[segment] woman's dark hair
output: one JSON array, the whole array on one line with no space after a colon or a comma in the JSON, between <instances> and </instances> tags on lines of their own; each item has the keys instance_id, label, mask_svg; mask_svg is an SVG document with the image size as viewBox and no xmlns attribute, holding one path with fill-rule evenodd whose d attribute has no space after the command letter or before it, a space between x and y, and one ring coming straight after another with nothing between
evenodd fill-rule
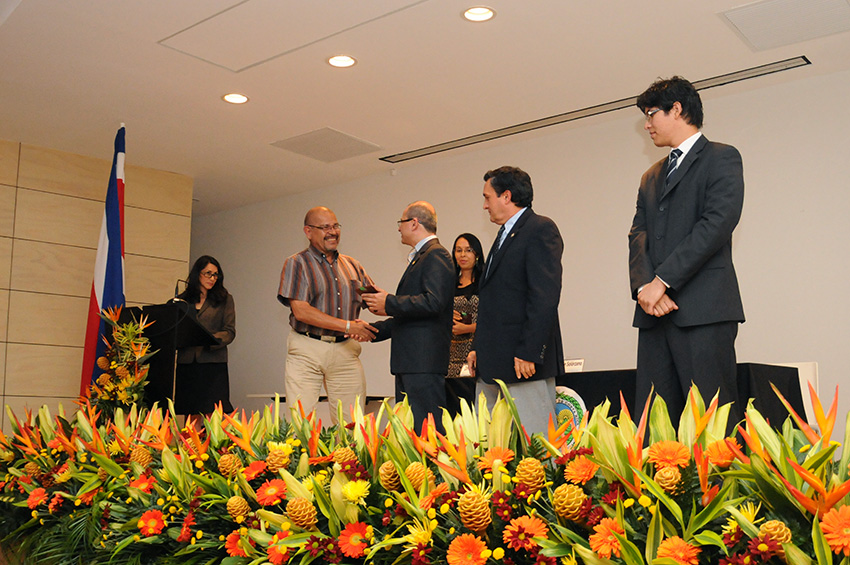
<instances>
[{"instance_id":1,"label":"woman's dark hair","mask_svg":"<svg viewBox=\"0 0 850 565\"><path fill-rule=\"evenodd\" d=\"M457 243L460 239L465 239L476 256L476 259L472 269L472 282L476 282L480 280L484 267L484 261L482 245L477 237L470 233L463 233L456 238L453 245L451 254L456 273L456 277L459 281L461 271L456 259L455 250Z\"/></svg>"},{"instance_id":2,"label":"woman's dark hair","mask_svg":"<svg viewBox=\"0 0 850 565\"><path fill-rule=\"evenodd\" d=\"M207 294L207 298L214 307L224 303L227 297L228 293L224 286L224 273L219 263L214 257L207 255L203 255L198 258L192 267L187 277L187 288L177 297L191 304L197 304L200 299L200 279L201 273L207 265L212 264L218 269L218 277L212 289Z\"/></svg>"}]
</instances>

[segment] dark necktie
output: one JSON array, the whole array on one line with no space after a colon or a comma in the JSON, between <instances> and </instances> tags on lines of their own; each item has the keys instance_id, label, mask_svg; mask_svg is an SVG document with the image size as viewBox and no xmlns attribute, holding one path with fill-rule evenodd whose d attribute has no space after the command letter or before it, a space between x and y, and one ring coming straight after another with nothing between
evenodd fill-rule
<instances>
[{"instance_id":1,"label":"dark necktie","mask_svg":"<svg viewBox=\"0 0 850 565\"><path fill-rule=\"evenodd\" d=\"M671 175L676 170L677 162L682 153L680 149L677 148L672 150L669 156L667 167L667 170L665 178L665 183L669 183Z\"/></svg>"},{"instance_id":2,"label":"dark necktie","mask_svg":"<svg viewBox=\"0 0 850 565\"><path fill-rule=\"evenodd\" d=\"M490 266L495 255L499 249L501 244L502 239L505 229L504 224L499 229L497 235L491 248L489 254L486 265L485 278L488 276L489 272Z\"/></svg>"}]
</instances>

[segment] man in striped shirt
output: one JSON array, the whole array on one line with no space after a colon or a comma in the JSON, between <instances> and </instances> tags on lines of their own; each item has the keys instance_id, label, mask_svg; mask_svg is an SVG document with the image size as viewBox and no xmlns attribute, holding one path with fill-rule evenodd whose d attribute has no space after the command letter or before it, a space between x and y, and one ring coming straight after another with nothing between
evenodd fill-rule
<instances>
[{"instance_id":1,"label":"man in striped shirt","mask_svg":"<svg viewBox=\"0 0 850 565\"><path fill-rule=\"evenodd\" d=\"M306 213L303 230L310 243L307 249L286 259L282 271L278 300L291 309L285 375L287 408L294 408L299 400L307 413L315 409L323 384L329 400L332 423L337 424L337 406L340 401L346 413L356 401L364 408L366 393L365 374L359 358L361 348L360 341L371 341L378 330L358 317L363 304L359 293L374 285L358 261L337 251L340 239L341 227L333 211L325 207L314 207Z\"/></svg>"}]
</instances>

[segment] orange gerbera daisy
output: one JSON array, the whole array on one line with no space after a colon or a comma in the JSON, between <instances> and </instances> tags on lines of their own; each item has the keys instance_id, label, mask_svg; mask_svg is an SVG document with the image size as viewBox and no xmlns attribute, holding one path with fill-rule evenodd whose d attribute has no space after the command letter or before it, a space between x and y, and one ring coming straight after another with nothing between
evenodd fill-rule
<instances>
[{"instance_id":1,"label":"orange gerbera daisy","mask_svg":"<svg viewBox=\"0 0 850 565\"><path fill-rule=\"evenodd\" d=\"M649 447L648 456L649 461L655 464L656 469L675 466L682 467L687 466L690 460L690 451L681 443L677 441L669 440L655 443Z\"/></svg>"},{"instance_id":2,"label":"orange gerbera daisy","mask_svg":"<svg viewBox=\"0 0 850 565\"><path fill-rule=\"evenodd\" d=\"M262 461L254 461L249 465L242 470L245 477L249 481L254 479L261 474L266 470L267 466L266 462Z\"/></svg>"},{"instance_id":3,"label":"orange gerbera daisy","mask_svg":"<svg viewBox=\"0 0 850 565\"><path fill-rule=\"evenodd\" d=\"M150 493L153 486L156 482L155 478L151 475L147 474L142 474L136 479L130 482L128 486L136 488L146 493Z\"/></svg>"},{"instance_id":4,"label":"orange gerbera daisy","mask_svg":"<svg viewBox=\"0 0 850 565\"><path fill-rule=\"evenodd\" d=\"M165 526L162 512L159 510L149 510L142 514L142 515L138 521L137 526L143 535L147 537L160 534Z\"/></svg>"},{"instance_id":5,"label":"orange gerbera daisy","mask_svg":"<svg viewBox=\"0 0 850 565\"><path fill-rule=\"evenodd\" d=\"M287 562L290 556L289 553L290 548L286 546L278 544L279 541L288 537L292 532L288 530L282 530L274 535L270 541L267 550L267 555L268 561L274 565L281 565Z\"/></svg>"},{"instance_id":6,"label":"orange gerbera daisy","mask_svg":"<svg viewBox=\"0 0 850 565\"><path fill-rule=\"evenodd\" d=\"M449 546L446 556L448 565L482 565L486 562L487 558L483 557L482 553L487 547L484 541L472 534L463 534L453 539Z\"/></svg>"},{"instance_id":7,"label":"orange gerbera daisy","mask_svg":"<svg viewBox=\"0 0 850 565\"><path fill-rule=\"evenodd\" d=\"M33 490L30 494L27 501L27 505L29 509L34 509L39 506L45 503L48 498L46 490L44 488L38 487Z\"/></svg>"},{"instance_id":8,"label":"orange gerbera daisy","mask_svg":"<svg viewBox=\"0 0 850 565\"><path fill-rule=\"evenodd\" d=\"M358 558L364 555L369 542L368 541L371 527L364 523L360 522L348 523L340 534L339 539L339 547L343 554L349 557Z\"/></svg>"},{"instance_id":9,"label":"orange gerbera daisy","mask_svg":"<svg viewBox=\"0 0 850 565\"><path fill-rule=\"evenodd\" d=\"M531 538L536 537L545 537L548 532L548 528L542 520L535 516L524 515L513 519L503 532L503 542L514 550L524 549L528 551L538 544Z\"/></svg>"},{"instance_id":10,"label":"orange gerbera daisy","mask_svg":"<svg viewBox=\"0 0 850 565\"><path fill-rule=\"evenodd\" d=\"M599 466L583 455L577 457L568 463L564 472L564 476L566 480L574 483L585 484L594 476Z\"/></svg>"},{"instance_id":11,"label":"orange gerbera daisy","mask_svg":"<svg viewBox=\"0 0 850 565\"><path fill-rule=\"evenodd\" d=\"M621 548L619 540L614 536L614 532L623 535L625 531L616 520L609 518L603 518L594 528L594 533L589 538L590 548L601 557L608 559L612 554L618 558L621 554Z\"/></svg>"},{"instance_id":12,"label":"orange gerbera daisy","mask_svg":"<svg viewBox=\"0 0 850 565\"><path fill-rule=\"evenodd\" d=\"M515 455L513 451L509 449L501 447L492 447L479 459L478 464L480 470L491 470L493 463L497 460L501 460L503 464L512 461Z\"/></svg>"},{"instance_id":13,"label":"orange gerbera daisy","mask_svg":"<svg viewBox=\"0 0 850 565\"><path fill-rule=\"evenodd\" d=\"M727 440L718 440L708 445L706 452L709 462L714 465L723 468L729 467L735 458L735 454L725 441ZM728 440L734 443L734 445L740 449L740 446L735 438L728 438Z\"/></svg>"},{"instance_id":14,"label":"orange gerbera daisy","mask_svg":"<svg viewBox=\"0 0 850 565\"><path fill-rule=\"evenodd\" d=\"M839 508L832 507L823 517L821 523L821 528L830 547L834 553L839 554L843 552L845 556L850 556L850 506L845 505Z\"/></svg>"},{"instance_id":15,"label":"orange gerbera daisy","mask_svg":"<svg viewBox=\"0 0 850 565\"><path fill-rule=\"evenodd\" d=\"M244 547L248 543L252 548L255 544L251 537L247 537L243 540L238 530L235 530L227 536L225 543L225 548L229 556L240 557L248 557Z\"/></svg>"},{"instance_id":16,"label":"orange gerbera daisy","mask_svg":"<svg viewBox=\"0 0 850 565\"><path fill-rule=\"evenodd\" d=\"M286 483L280 479L271 479L262 484L256 492L257 496L257 501L264 506L268 506L278 504L285 498L286 492Z\"/></svg>"},{"instance_id":17,"label":"orange gerbera daisy","mask_svg":"<svg viewBox=\"0 0 850 565\"><path fill-rule=\"evenodd\" d=\"M681 538L677 536L673 536L662 541L658 548L657 553L657 558L668 558L673 560L680 565L698 565L698 556L701 552L701 549L686 542Z\"/></svg>"},{"instance_id":18,"label":"orange gerbera daisy","mask_svg":"<svg viewBox=\"0 0 850 565\"><path fill-rule=\"evenodd\" d=\"M94 498L100 491L100 487L79 495L78 497L82 504L91 505Z\"/></svg>"}]
</instances>

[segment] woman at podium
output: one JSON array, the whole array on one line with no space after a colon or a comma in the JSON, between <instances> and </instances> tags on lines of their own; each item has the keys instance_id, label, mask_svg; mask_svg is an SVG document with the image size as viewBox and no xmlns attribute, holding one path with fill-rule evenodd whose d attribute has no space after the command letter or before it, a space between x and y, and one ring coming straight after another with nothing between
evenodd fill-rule
<instances>
[{"instance_id":1,"label":"woman at podium","mask_svg":"<svg viewBox=\"0 0 850 565\"><path fill-rule=\"evenodd\" d=\"M205 254L197 259L187 277L187 288L178 297L194 307L198 322L221 341L218 345L182 348L178 350L177 360L175 400L175 412L184 415L211 415L216 403L221 402L225 413L234 411L229 399L229 380L227 362L227 346L235 339L235 309L234 300L224 286L224 275L218 260Z\"/></svg>"}]
</instances>

